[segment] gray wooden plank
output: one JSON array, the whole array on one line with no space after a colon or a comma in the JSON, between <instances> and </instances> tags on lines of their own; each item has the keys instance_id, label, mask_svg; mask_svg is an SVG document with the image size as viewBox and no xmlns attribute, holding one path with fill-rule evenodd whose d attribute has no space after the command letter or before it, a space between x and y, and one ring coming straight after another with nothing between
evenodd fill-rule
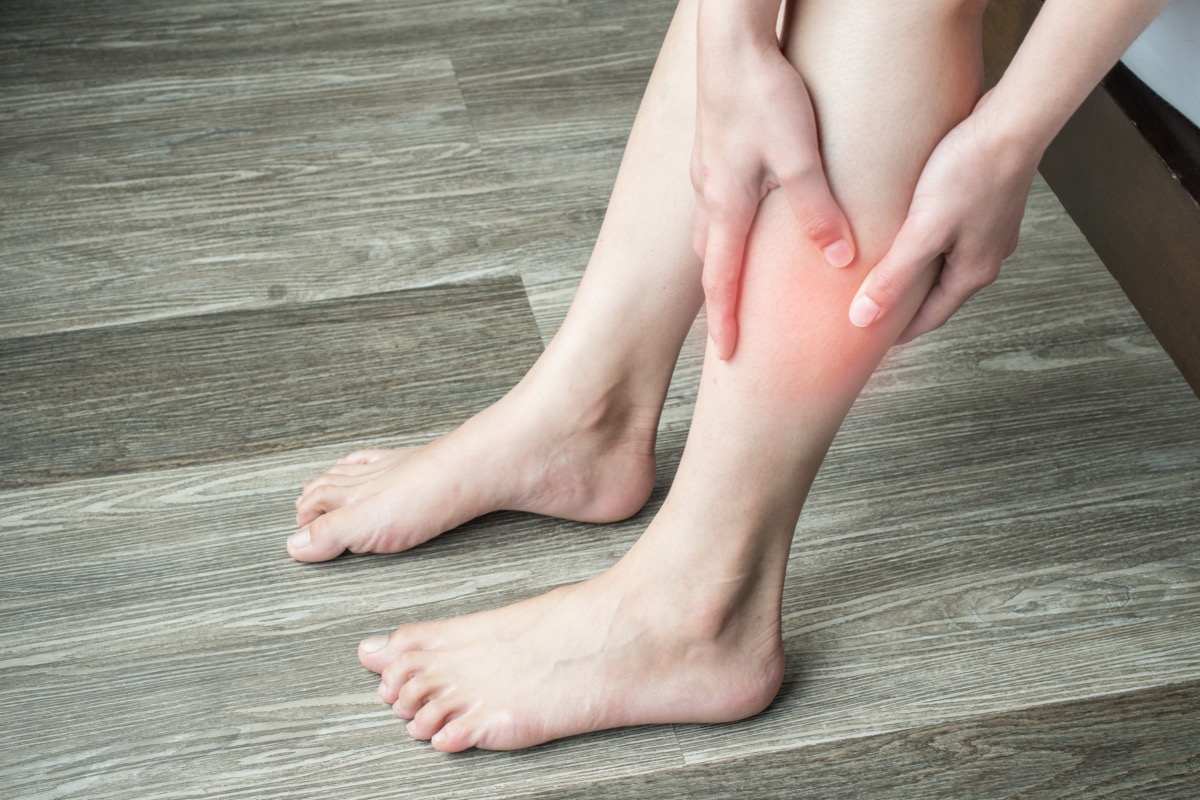
<instances>
[{"instance_id":1,"label":"gray wooden plank","mask_svg":"<svg viewBox=\"0 0 1200 800\"><path fill-rule=\"evenodd\" d=\"M799 749L745 757L537 793L532 798L601 800L634 797L719 799L781 797L834 799L857 798L1153 798L1157 800L1192 800L1200 791L1200 684L1190 683L974 718L960 722L817 744Z\"/></svg>"},{"instance_id":2,"label":"gray wooden plank","mask_svg":"<svg viewBox=\"0 0 1200 800\"><path fill-rule=\"evenodd\" d=\"M126 3L115 0L12 0L0 6L0 87L25 86L69 77L82 88L98 87L113 78L143 77L155 67L174 63L187 72L221 69L221 64L287 61L299 54L395 53L401 57L438 52L482 38L513 40L533 26L579 24L581 8L554 0L523 0L501 3L466 0L284 0L247 4L231 0L134 0Z\"/></svg>"},{"instance_id":3,"label":"gray wooden plank","mask_svg":"<svg viewBox=\"0 0 1200 800\"><path fill-rule=\"evenodd\" d=\"M0 40L0 181L0 288L7 301L0 317L0 337L388 290L558 264L571 269L585 261L653 54L646 50L645 15L670 16L661 1L617 24L627 3L602 15L557 3L322 3L281 0L269 3L6 3ZM516 147L479 150L478 129L496 146L504 131L489 129L492 94L544 131ZM541 56L551 93L559 91L554 76L583 73L557 103L547 103L539 76L506 64L526 52L529 35L557 44ZM475 83L479 119L470 119L458 83L457 62L471 58L504 74L496 87ZM570 141L551 146L545 132L574 130ZM569 56L587 47L587 58Z\"/></svg>"},{"instance_id":4,"label":"gray wooden plank","mask_svg":"<svg viewBox=\"0 0 1200 800\"><path fill-rule=\"evenodd\" d=\"M603 732L516 754L475 752L452 758L412 740L374 693L377 678L356 664L357 640L411 621L445 617L505 604L596 573L617 559L646 524L645 516L611 527L558 522L512 513L493 514L399 557L345 557L324 566L293 563L283 550L295 494L303 483L351 445L341 444L232 461L1 491L0 531L6 577L0 593L0 781L6 797L197 798L209 796L267 798L500 797L682 764L678 745L670 726ZM440 431L433 429L372 441L389 447L415 444ZM671 433L665 446L677 456L683 438Z\"/></svg>"},{"instance_id":5,"label":"gray wooden plank","mask_svg":"<svg viewBox=\"0 0 1200 800\"><path fill-rule=\"evenodd\" d=\"M229 312L0 341L0 405L6 410L0 422L0 487L28 485L69 478L215 460L427 426L433 421L465 417L503 395L542 351L519 278L510 277L265 310Z\"/></svg>"},{"instance_id":6,"label":"gray wooden plank","mask_svg":"<svg viewBox=\"0 0 1200 800\"><path fill-rule=\"evenodd\" d=\"M445 58L357 59L349 63L325 57L301 57L247 74L245 65L226 65L222 73L200 77L162 73L82 91L69 81L7 100L0 112L0 174L7 189L0 203L0 281L6 301L0 335L11 336L223 308L254 306L395 288L379 275L420 271L419 282L447 274L436 269L449 236L480 236L478 224L447 228L446 207L461 203L465 179L479 192L484 172L450 64ZM389 174L405 176L402 185L388 179Z\"/></svg>"},{"instance_id":7,"label":"gray wooden plank","mask_svg":"<svg viewBox=\"0 0 1200 800\"><path fill-rule=\"evenodd\" d=\"M673 0L656 0L652 2L599 4L588 8L581 23L572 25L538 26L523 31L520 46L490 37L468 47L450 48L465 99L486 150L510 156L553 149L555 165L566 153L583 160L599 151L622 150L646 83L675 8Z\"/></svg>"}]
</instances>

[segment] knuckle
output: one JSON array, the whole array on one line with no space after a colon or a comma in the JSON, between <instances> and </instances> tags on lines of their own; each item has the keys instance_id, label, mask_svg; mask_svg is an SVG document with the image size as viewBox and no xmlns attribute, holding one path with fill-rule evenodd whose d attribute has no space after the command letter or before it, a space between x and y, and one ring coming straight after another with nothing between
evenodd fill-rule
<instances>
[{"instance_id":1,"label":"knuckle","mask_svg":"<svg viewBox=\"0 0 1200 800\"><path fill-rule=\"evenodd\" d=\"M870 296L877 301L893 301L897 299L904 293L905 285L897 276L886 270L872 274L869 290Z\"/></svg>"},{"instance_id":2,"label":"knuckle","mask_svg":"<svg viewBox=\"0 0 1200 800\"><path fill-rule=\"evenodd\" d=\"M989 263L974 271L970 285L972 293L977 292L995 283L999 275L1000 269L998 264L993 264Z\"/></svg>"},{"instance_id":3,"label":"knuckle","mask_svg":"<svg viewBox=\"0 0 1200 800\"><path fill-rule=\"evenodd\" d=\"M702 195L705 205L711 214L727 217L740 217L745 215L748 207L752 207L755 202L752 191L746 187L728 180L710 180L705 183Z\"/></svg>"},{"instance_id":4,"label":"knuckle","mask_svg":"<svg viewBox=\"0 0 1200 800\"><path fill-rule=\"evenodd\" d=\"M822 175L816 163L811 160L802 158L800 159L793 159L783 163L775 171L776 176L782 183L804 184Z\"/></svg>"},{"instance_id":5,"label":"knuckle","mask_svg":"<svg viewBox=\"0 0 1200 800\"><path fill-rule=\"evenodd\" d=\"M326 529L328 525L326 515L323 515L313 520L306 526L309 530L310 535L313 542L319 542L324 541L327 537L327 533Z\"/></svg>"},{"instance_id":6,"label":"knuckle","mask_svg":"<svg viewBox=\"0 0 1200 800\"><path fill-rule=\"evenodd\" d=\"M740 201L729 193L712 189L706 186L703 195L705 205L709 213L714 219L727 220L740 216L741 205Z\"/></svg>"},{"instance_id":7,"label":"knuckle","mask_svg":"<svg viewBox=\"0 0 1200 800\"><path fill-rule=\"evenodd\" d=\"M829 238L835 233L838 226L837 221L829 214L808 212L799 222L801 229L805 236L811 240L820 241Z\"/></svg>"},{"instance_id":8,"label":"knuckle","mask_svg":"<svg viewBox=\"0 0 1200 800\"><path fill-rule=\"evenodd\" d=\"M698 193L702 193L704 182L704 175L705 171L701 163L698 158L693 157L689 166L689 174L693 187Z\"/></svg>"},{"instance_id":9,"label":"knuckle","mask_svg":"<svg viewBox=\"0 0 1200 800\"><path fill-rule=\"evenodd\" d=\"M723 275L719 274L714 270L706 270L702 278L702 285L706 297L718 300L722 299L726 293L729 283Z\"/></svg>"}]
</instances>

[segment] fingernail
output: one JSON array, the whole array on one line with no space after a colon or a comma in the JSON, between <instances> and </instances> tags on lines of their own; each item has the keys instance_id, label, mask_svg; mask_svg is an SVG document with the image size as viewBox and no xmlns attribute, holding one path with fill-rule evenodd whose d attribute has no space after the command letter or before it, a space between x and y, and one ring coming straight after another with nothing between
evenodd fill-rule
<instances>
[{"instance_id":1,"label":"fingernail","mask_svg":"<svg viewBox=\"0 0 1200 800\"><path fill-rule=\"evenodd\" d=\"M387 644L388 638L385 636L378 636L365 639L359 644L363 652L372 653L379 651Z\"/></svg>"},{"instance_id":2,"label":"fingernail","mask_svg":"<svg viewBox=\"0 0 1200 800\"><path fill-rule=\"evenodd\" d=\"M853 251L849 243L845 239L841 239L823 249L823 253L828 262L833 266L837 268L843 268L850 264L853 259Z\"/></svg>"},{"instance_id":3,"label":"fingernail","mask_svg":"<svg viewBox=\"0 0 1200 800\"><path fill-rule=\"evenodd\" d=\"M710 335L709 340L712 344L718 359L723 361L728 360L730 354Z\"/></svg>"},{"instance_id":4,"label":"fingernail","mask_svg":"<svg viewBox=\"0 0 1200 800\"><path fill-rule=\"evenodd\" d=\"M288 546L293 549L301 549L307 546L311 540L311 536L309 531L306 527L288 538Z\"/></svg>"},{"instance_id":5,"label":"fingernail","mask_svg":"<svg viewBox=\"0 0 1200 800\"><path fill-rule=\"evenodd\" d=\"M859 327L867 327L879 317L881 310L879 306L867 295L861 295L853 301L850 310L850 319L853 324Z\"/></svg>"}]
</instances>

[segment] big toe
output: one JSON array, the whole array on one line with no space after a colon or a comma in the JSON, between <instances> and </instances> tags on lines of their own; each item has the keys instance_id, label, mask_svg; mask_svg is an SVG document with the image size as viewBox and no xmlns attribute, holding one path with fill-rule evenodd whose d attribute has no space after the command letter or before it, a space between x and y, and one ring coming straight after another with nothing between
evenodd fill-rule
<instances>
[{"instance_id":1,"label":"big toe","mask_svg":"<svg viewBox=\"0 0 1200 800\"><path fill-rule=\"evenodd\" d=\"M306 562L318 562L327 561L337 557L346 549L346 545L340 541L336 534L330 531L330 525L318 526L314 524L310 524L287 539L287 548L289 555L297 561Z\"/></svg>"}]
</instances>

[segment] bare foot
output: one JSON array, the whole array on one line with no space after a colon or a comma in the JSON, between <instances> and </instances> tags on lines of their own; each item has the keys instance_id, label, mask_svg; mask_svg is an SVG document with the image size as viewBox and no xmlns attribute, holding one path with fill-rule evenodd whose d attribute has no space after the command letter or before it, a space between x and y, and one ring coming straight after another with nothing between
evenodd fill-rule
<instances>
[{"instance_id":1,"label":"bare foot","mask_svg":"<svg viewBox=\"0 0 1200 800\"><path fill-rule=\"evenodd\" d=\"M643 506L653 488L655 477L654 447L658 407L638 408L616 392L599 393L601 400L581 401L579 391L547 385L533 373L503 398L450 434L427 445L411 449L362 451L348 455L304 488L296 503L299 532L288 539L289 554L300 561L325 561L347 550L357 553L393 553L409 549L480 515L504 508L587 522L610 522L631 516Z\"/></svg>"},{"instance_id":2,"label":"bare foot","mask_svg":"<svg viewBox=\"0 0 1200 800\"><path fill-rule=\"evenodd\" d=\"M767 706L780 688L784 666L777 581L740 576L734 580L695 580L697 569L678 579L665 575L662 558L639 555L637 548L601 576L505 608L441 622L407 625L386 636L364 640L358 655L364 665L382 676L379 692L400 717L411 720L407 729L414 738L430 740L435 748L452 753L472 747L501 750L523 748L566 736L613 727L652 723L725 722L753 716Z\"/></svg>"}]
</instances>

